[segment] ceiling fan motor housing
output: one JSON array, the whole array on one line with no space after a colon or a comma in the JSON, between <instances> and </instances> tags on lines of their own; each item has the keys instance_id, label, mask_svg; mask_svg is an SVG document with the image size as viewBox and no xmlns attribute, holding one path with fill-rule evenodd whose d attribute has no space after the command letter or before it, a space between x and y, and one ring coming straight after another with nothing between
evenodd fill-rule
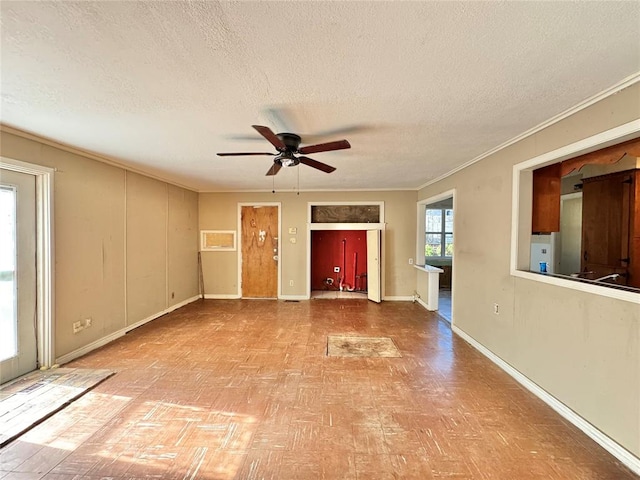
<instances>
[{"instance_id":1,"label":"ceiling fan motor housing","mask_svg":"<svg viewBox=\"0 0 640 480\"><path fill-rule=\"evenodd\" d=\"M301 142L301 137L295 134L287 133L277 133L277 137L281 139L284 144L285 144L287 152L296 153L298 149Z\"/></svg>"},{"instance_id":2,"label":"ceiling fan motor housing","mask_svg":"<svg viewBox=\"0 0 640 480\"><path fill-rule=\"evenodd\" d=\"M274 158L274 162L284 167L288 167L297 166L300 162L298 158L293 155L298 151L301 140L301 137L295 134L287 133L278 133L277 136L285 144L286 148L283 150L279 149L281 153Z\"/></svg>"}]
</instances>

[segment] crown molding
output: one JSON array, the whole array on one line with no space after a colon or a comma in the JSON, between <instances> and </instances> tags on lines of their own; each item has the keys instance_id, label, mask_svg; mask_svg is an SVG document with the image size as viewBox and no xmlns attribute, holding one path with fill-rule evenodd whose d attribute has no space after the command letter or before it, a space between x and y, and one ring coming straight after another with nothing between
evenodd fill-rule
<instances>
[{"instance_id":1,"label":"crown molding","mask_svg":"<svg viewBox=\"0 0 640 480\"><path fill-rule=\"evenodd\" d=\"M621 91L639 82L640 82L640 72L636 72L616 84L572 107L505 142L461 165L446 173L428 181L416 188L416 190L420 190L441 181L466 168L528 137L573 115L606 98L616 94Z\"/></svg>"},{"instance_id":2,"label":"crown molding","mask_svg":"<svg viewBox=\"0 0 640 480\"><path fill-rule=\"evenodd\" d=\"M0 122L0 132L8 133L28 140L35 141L42 144L96 161L120 168L127 171L141 175L198 193L196 189L162 177L158 175L151 174L143 170L132 167L116 159L89 151L23 130L4 124Z\"/></svg>"}]
</instances>

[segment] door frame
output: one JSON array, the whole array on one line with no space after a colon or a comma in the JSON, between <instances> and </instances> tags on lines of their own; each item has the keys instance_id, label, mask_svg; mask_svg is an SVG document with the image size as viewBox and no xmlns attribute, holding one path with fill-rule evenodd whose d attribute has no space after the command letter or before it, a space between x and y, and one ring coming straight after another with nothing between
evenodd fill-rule
<instances>
[{"instance_id":1,"label":"door frame","mask_svg":"<svg viewBox=\"0 0 640 480\"><path fill-rule=\"evenodd\" d=\"M454 253L452 258L451 291L451 321L450 323L453 327L455 318L454 288L457 269L455 268L456 256L456 232L457 218L456 214L457 196L457 189L454 188L426 198L417 202L416 257L416 264L420 259L420 264L425 258L425 237L426 225L425 210L428 205L444 200L448 198L452 198L454 217L453 235L454 241Z\"/></svg>"},{"instance_id":2,"label":"door frame","mask_svg":"<svg viewBox=\"0 0 640 480\"><path fill-rule=\"evenodd\" d=\"M54 298L54 260L53 209L54 198L53 191L54 169L0 156L0 168L16 172L36 176L36 275L37 287L36 291L37 307L37 363L40 369L47 369L55 366L55 321Z\"/></svg>"},{"instance_id":3,"label":"door frame","mask_svg":"<svg viewBox=\"0 0 640 480\"><path fill-rule=\"evenodd\" d=\"M281 238L282 222L282 211L281 202L238 202L237 207L237 278L237 294L238 298L242 298L242 227L242 222L241 218L242 212L242 207L253 206L262 206L277 207L278 211L278 254L277 277L277 299L281 299L281 280L282 258L282 242Z\"/></svg>"},{"instance_id":4,"label":"door frame","mask_svg":"<svg viewBox=\"0 0 640 480\"><path fill-rule=\"evenodd\" d=\"M381 300L385 300L385 264L384 260L385 238L386 225L385 220L384 205L384 201L338 201L324 202L320 201L316 202L311 201L307 205L307 252L306 299L311 299L311 245L312 239L311 231L322 230L349 230L353 231L358 230L380 230L380 250L379 255L380 277L380 292ZM322 206L323 205L378 205L380 208L380 223L312 223L312 206Z\"/></svg>"}]
</instances>

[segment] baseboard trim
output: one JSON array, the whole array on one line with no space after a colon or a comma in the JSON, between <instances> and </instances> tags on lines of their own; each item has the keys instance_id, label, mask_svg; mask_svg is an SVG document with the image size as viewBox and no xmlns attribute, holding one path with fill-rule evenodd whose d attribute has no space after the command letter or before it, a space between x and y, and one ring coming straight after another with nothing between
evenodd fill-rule
<instances>
[{"instance_id":1,"label":"baseboard trim","mask_svg":"<svg viewBox=\"0 0 640 480\"><path fill-rule=\"evenodd\" d=\"M118 330L99 339L62 356L56 359L56 365L62 365L82 356L115 340L123 336L128 332L145 324L157 318L173 311L197 300L201 297L199 296L195 296L178 303L156 314L150 316L142 320Z\"/></svg>"},{"instance_id":2,"label":"baseboard trim","mask_svg":"<svg viewBox=\"0 0 640 480\"><path fill-rule=\"evenodd\" d=\"M424 308L429 311L433 311L434 310L430 310L426 302L420 298L416 298L416 300L415 301Z\"/></svg>"},{"instance_id":3,"label":"baseboard trim","mask_svg":"<svg viewBox=\"0 0 640 480\"><path fill-rule=\"evenodd\" d=\"M236 294L205 294L204 297L206 299L239 299L242 297Z\"/></svg>"},{"instance_id":4,"label":"baseboard trim","mask_svg":"<svg viewBox=\"0 0 640 480\"><path fill-rule=\"evenodd\" d=\"M56 365L63 365L90 352L107 344L125 335L127 330L123 328L86 345L60 357L56 358Z\"/></svg>"},{"instance_id":5,"label":"baseboard trim","mask_svg":"<svg viewBox=\"0 0 640 480\"><path fill-rule=\"evenodd\" d=\"M384 301L413 301L414 297L412 295L408 296L386 296L381 299Z\"/></svg>"},{"instance_id":6,"label":"baseboard trim","mask_svg":"<svg viewBox=\"0 0 640 480\"><path fill-rule=\"evenodd\" d=\"M640 459L608 436L535 383L466 333L457 326L452 325L452 330L459 336L512 377L528 390L539 398L564 418L575 426L615 457L628 468L636 474L640 474Z\"/></svg>"}]
</instances>

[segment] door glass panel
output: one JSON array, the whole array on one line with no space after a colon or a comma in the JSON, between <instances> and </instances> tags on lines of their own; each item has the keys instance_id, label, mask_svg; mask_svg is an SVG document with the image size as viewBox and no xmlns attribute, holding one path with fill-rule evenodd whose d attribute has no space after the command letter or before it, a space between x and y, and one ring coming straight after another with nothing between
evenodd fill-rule
<instances>
[{"instance_id":1,"label":"door glass panel","mask_svg":"<svg viewBox=\"0 0 640 480\"><path fill-rule=\"evenodd\" d=\"M16 274L16 192L14 188L2 186L0 190L0 329L3 333L0 337L0 361L15 357L17 353L17 339Z\"/></svg>"}]
</instances>

